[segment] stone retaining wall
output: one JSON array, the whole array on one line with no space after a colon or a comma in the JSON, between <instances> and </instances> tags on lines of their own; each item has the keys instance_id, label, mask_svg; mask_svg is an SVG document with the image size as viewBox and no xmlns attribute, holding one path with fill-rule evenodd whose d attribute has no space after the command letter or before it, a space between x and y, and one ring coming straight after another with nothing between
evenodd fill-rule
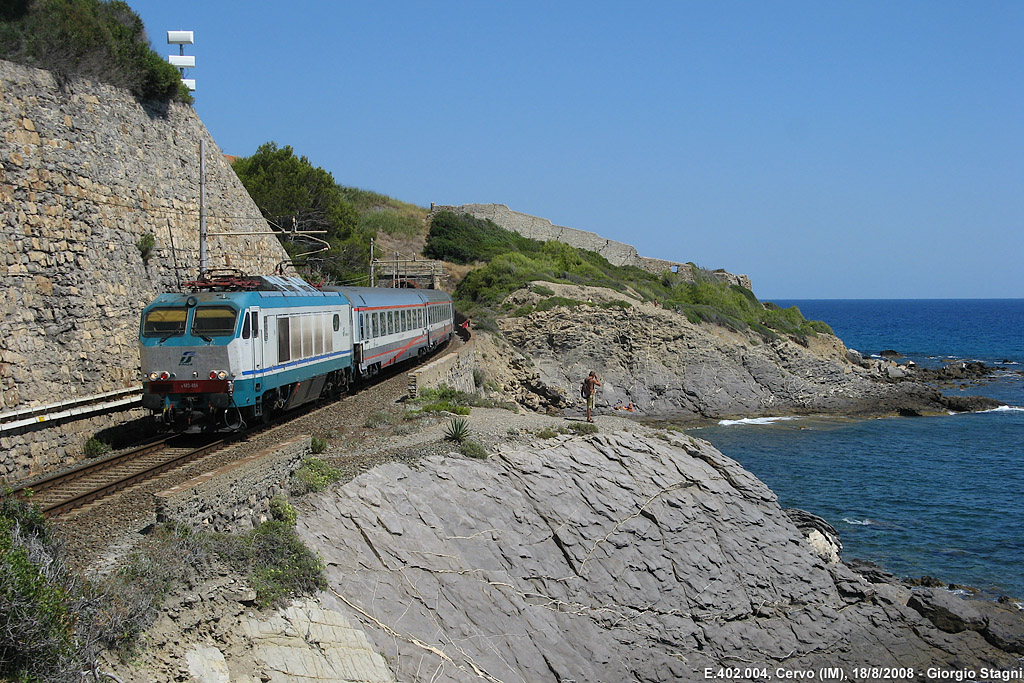
<instances>
[{"instance_id":1,"label":"stone retaining wall","mask_svg":"<svg viewBox=\"0 0 1024 683\"><path fill-rule=\"evenodd\" d=\"M456 352L446 355L416 369L409 373L408 393L410 398L415 398L421 389L428 388L435 388L445 385L460 391L471 393L475 391L474 371L476 367L474 344L472 338Z\"/></svg>"},{"instance_id":2,"label":"stone retaining wall","mask_svg":"<svg viewBox=\"0 0 1024 683\"><path fill-rule=\"evenodd\" d=\"M210 237L208 267L233 267L255 273L269 273L287 256L191 106L140 102L127 91L81 79L59 80L49 72L0 61L0 283L0 414L27 407L139 385L138 321L142 308L162 291L179 291L181 282L196 277L198 266L200 140L206 140L206 208L209 233L266 231L266 236ZM81 444L97 431L138 415L140 410L63 423L59 431L38 426L0 435L0 480L21 478L81 458ZM138 245L149 234L155 241L147 259Z\"/></svg>"},{"instance_id":3,"label":"stone retaining wall","mask_svg":"<svg viewBox=\"0 0 1024 683\"><path fill-rule=\"evenodd\" d=\"M158 523L176 522L198 529L222 532L250 528L269 518L269 502L275 495L287 493L288 481L291 475L301 464L303 456L309 452L311 437L307 435L291 439L271 448L246 457L154 495L154 502Z\"/></svg>"},{"instance_id":4,"label":"stone retaining wall","mask_svg":"<svg viewBox=\"0 0 1024 683\"><path fill-rule=\"evenodd\" d=\"M633 265L656 274L670 271L679 273L683 280L690 282L694 281L694 272L691 264L640 256L634 246L604 238L593 232L555 225L550 220L511 210L508 206L500 204L486 204L475 203L456 206L432 205L430 215L443 211L468 214L478 218L490 220L501 227L529 238L542 241L553 240L599 253L614 265ZM747 275L735 275L722 270L710 271L711 277L729 284L736 284L752 290L752 283Z\"/></svg>"}]
</instances>

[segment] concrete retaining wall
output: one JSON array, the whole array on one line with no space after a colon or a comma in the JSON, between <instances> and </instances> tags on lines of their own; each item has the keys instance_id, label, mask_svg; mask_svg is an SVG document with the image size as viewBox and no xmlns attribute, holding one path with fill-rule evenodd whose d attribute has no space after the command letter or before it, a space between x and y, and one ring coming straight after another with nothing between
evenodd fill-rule
<instances>
[{"instance_id":1,"label":"concrete retaining wall","mask_svg":"<svg viewBox=\"0 0 1024 683\"><path fill-rule=\"evenodd\" d=\"M275 495L286 494L290 476L301 464L303 456L309 452L311 437L307 435L293 438L274 447L246 457L154 495L154 502L158 523L177 522L197 529L219 531L234 531L250 528L269 518L269 502Z\"/></svg>"},{"instance_id":2,"label":"concrete retaining wall","mask_svg":"<svg viewBox=\"0 0 1024 683\"><path fill-rule=\"evenodd\" d=\"M471 393L475 391L474 371L476 367L474 346L472 338L457 351L439 358L409 373L409 381L408 390L410 398L415 398L421 389L434 388L445 385L460 391Z\"/></svg>"},{"instance_id":3,"label":"concrete retaining wall","mask_svg":"<svg viewBox=\"0 0 1024 683\"><path fill-rule=\"evenodd\" d=\"M553 240L599 253L614 265L632 265L656 274L667 271L678 272L684 281L693 282L694 274L691 264L641 256L633 246L604 238L593 232L555 225L550 220L511 210L508 206L499 204L481 204L476 203L457 206L432 205L430 214L445 211L468 214L478 218L490 220L501 227L539 241ZM707 273L714 279L731 284L737 284L752 290L751 280L745 275L734 275L721 269Z\"/></svg>"},{"instance_id":4,"label":"concrete retaining wall","mask_svg":"<svg viewBox=\"0 0 1024 683\"><path fill-rule=\"evenodd\" d=\"M0 61L0 283L0 422L5 421L3 413L139 385L138 330L141 309L162 291L179 291L180 281L196 278L198 266L200 140L206 140L207 225L210 233L264 231L266 235L209 238L209 267L235 267L252 273L269 273L287 256L193 109L187 105L142 103L125 90L80 79L58 80L49 72ZM97 431L145 414L139 409L55 424L38 424L0 434L0 481L17 479L81 459L81 444ZM145 260L138 245L146 234L156 241L151 256Z\"/></svg>"}]
</instances>

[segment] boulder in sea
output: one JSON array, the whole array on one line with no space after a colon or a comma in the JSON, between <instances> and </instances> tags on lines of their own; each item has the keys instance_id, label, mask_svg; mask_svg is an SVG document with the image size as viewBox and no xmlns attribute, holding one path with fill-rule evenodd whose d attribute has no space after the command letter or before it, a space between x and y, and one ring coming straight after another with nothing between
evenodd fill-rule
<instances>
[{"instance_id":1,"label":"boulder in sea","mask_svg":"<svg viewBox=\"0 0 1024 683\"><path fill-rule=\"evenodd\" d=\"M903 356L900 352L890 349L885 349L887 350L882 350L879 354L882 358L891 359L902 358Z\"/></svg>"}]
</instances>

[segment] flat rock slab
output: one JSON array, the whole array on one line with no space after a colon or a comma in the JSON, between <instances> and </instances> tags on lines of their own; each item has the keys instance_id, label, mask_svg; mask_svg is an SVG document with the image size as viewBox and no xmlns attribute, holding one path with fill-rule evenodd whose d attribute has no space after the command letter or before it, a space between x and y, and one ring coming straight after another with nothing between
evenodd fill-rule
<instances>
[{"instance_id":1,"label":"flat rock slab","mask_svg":"<svg viewBox=\"0 0 1024 683\"><path fill-rule=\"evenodd\" d=\"M375 651L382 652L397 680L502 681L668 681L701 679L707 666L763 666L805 670L828 666L1015 666L1017 657L991 645L975 631L946 634L899 598L908 593L874 586L842 564L828 564L819 558L764 484L705 442L668 433L658 438L621 433L559 440L499 454L484 461L457 456L428 458L414 467L397 463L381 466L317 500L299 524L300 534L325 557L330 588L323 603L363 625Z\"/></svg>"}]
</instances>

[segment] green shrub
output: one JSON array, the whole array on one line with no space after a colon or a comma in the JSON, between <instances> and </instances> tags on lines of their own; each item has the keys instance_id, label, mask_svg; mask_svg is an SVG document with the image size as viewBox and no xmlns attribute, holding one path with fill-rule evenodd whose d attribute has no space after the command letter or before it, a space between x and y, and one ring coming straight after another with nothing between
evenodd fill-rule
<instances>
[{"instance_id":1,"label":"green shrub","mask_svg":"<svg viewBox=\"0 0 1024 683\"><path fill-rule=\"evenodd\" d=\"M144 263L148 263L155 246L155 236L151 233L146 233L140 237L136 244L137 248L139 249L140 255Z\"/></svg>"},{"instance_id":2,"label":"green shrub","mask_svg":"<svg viewBox=\"0 0 1024 683\"><path fill-rule=\"evenodd\" d=\"M445 429L445 439L461 444L465 442L468 438L470 431L467 419L456 417L451 419Z\"/></svg>"},{"instance_id":3,"label":"green shrub","mask_svg":"<svg viewBox=\"0 0 1024 683\"><path fill-rule=\"evenodd\" d=\"M579 306L585 305L585 302L565 297L553 296L539 301L536 305L536 311L547 311L559 306L565 306L571 308L575 308Z\"/></svg>"},{"instance_id":4,"label":"green shrub","mask_svg":"<svg viewBox=\"0 0 1024 683\"><path fill-rule=\"evenodd\" d=\"M91 458L102 456L110 452L113 448L107 443L102 441L95 437L90 437L85 443L82 450L84 455Z\"/></svg>"},{"instance_id":5,"label":"green shrub","mask_svg":"<svg viewBox=\"0 0 1024 683\"><path fill-rule=\"evenodd\" d=\"M364 428L376 429L380 427L391 423L393 420L392 416L388 413L383 411L376 411L368 415L363 424Z\"/></svg>"},{"instance_id":6,"label":"green shrub","mask_svg":"<svg viewBox=\"0 0 1024 683\"><path fill-rule=\"evenodd\" d=\"M222 534L210 534L208 540L209 547L224 560L235 567L248 572L251 586L256 591L256 602L261 607L281 606L288 598L312 594L327 585L323 575L324 565L320 557L303 544L293 527L285 522L275 520L263 523L244 535Z\"/></svg>"},{"instance_id":7,"label":"green shrub","mask_svg":"<svg viewBox=\"0 0 1024 683\"><path fill-rule=\"evenodd\" d=\"M560 432L553 428L549 427L541 430L537 432L537 436L543 439L550 439L555 438L559 436Z\"/></svg>"},{"instance_id":8,"label":"green shrub","mask_svg":"<svg viewBox=\"0 0 1024 683\"><path fill-rule=\"evenodd\" d=\"M478 459L486 459L488 456L487 452L482 445L475 441L471 440L465 440L460 447L460 452L467 457Z\"/></svg>"},{"instance_id":9,"label":"green shrub","mask_svg":"<svg viewBox=\"0 0 1024 683\"><path fill-rule=\"evenodd\" d=\"M598 426L593 423L582 423L574 422L567 428L572 432L578 435L586 435L598 433Z\"/></svg>"},{"instance_id":10,"label":"green shrub","mask_svg":"<svg viewBox=\"0 0 1024 683\"><path fill-rule=\"evenodd\" d=\"M471 411L470 407L461 405L457 405L447 401L442 401L429 404L422 407L422 412L446 412L459 415L469 415Z\"/></svg>"},{"instance_id":11,"label":"green shrub","mask_svg":"<svg viewBox=\"0 0 1024 683\"><path fill-rule=\"evenodd\" d=\"M325 490L329 485L341 479L341 473L339 469L317 458L308 456L303 459L302 465L292 474L291 486L292 492L298 496L309 492L317 492Z\"/></svg>"},{"instance_id":12,"label":"green shrub","mask_svg":"<svg viewBox=\"0 0 1024 683\"><path fill-rule=\"evenodd\" d=\"M542 285L534 285L531 290L542 297L549 297L555 295L555 291L549 288Z\"/></svg>"},{"instance_id":13,"label":"green shrub","mask_svg":"<svg viewBox=\"0 0 1024 683\"><path fill-rule=\"evenodd\" d=\"M297 513L294 507L282 496L278 495L273 497L269 504L269 511L273 519L284 523L290 526L295 526L297 519Z\"/></svg>"},{"instance_id":14,"label":"green shrub","mask_svg":"<svg viewBox=\"0 0 1024 683\"><path fill-rule=\"evenodd\" d=\"M499 227L490 220L480 219L464 214L443 211L434 215L431 222L426 245L423 252L426 257L466 264L489 260L495 256L513 250L527 238Z\"/></svg>"},{"instance_id":15,"label":"green shrub","mask_svg":"<svg viewBox=\"0 0 1024 683\"><path fill-rule=\"evenodd\" d=\"M316 436L311 436L310 451L313 455L318 455L324 453L327 449L329 444L326 439Z\"/></svg>"}]
</instances>

